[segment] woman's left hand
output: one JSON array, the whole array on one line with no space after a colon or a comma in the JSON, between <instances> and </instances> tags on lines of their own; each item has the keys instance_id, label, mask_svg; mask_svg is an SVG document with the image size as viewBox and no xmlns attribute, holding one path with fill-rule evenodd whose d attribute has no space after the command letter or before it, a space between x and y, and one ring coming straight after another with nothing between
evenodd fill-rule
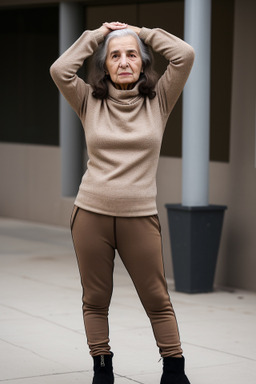
<instances>
[{"instance_id":1,"label":"woman's left hand","mask_svg":"<svg viewBox=\"0 0 256 384\"><path fill-rule=\"evenodd\" d=\"M109 32L114 31L112 30L125 29L127 28L132 30L139 35L141 28L134 26L129 25L125 23L117 22L106 22L102 24L104 25L103 26L109 29Z\"/></svg>"}]
</instances>

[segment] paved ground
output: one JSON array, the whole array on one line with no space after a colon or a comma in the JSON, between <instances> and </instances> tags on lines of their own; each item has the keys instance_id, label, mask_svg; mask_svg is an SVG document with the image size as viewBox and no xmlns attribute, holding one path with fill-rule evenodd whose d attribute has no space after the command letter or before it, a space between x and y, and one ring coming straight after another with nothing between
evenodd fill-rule
<instances>
[{"instance_id":1,"label":"paved ground","mask_svg":"<svg viewBox=\"0 0 256 384\"><path fill-rule=\"evenodd\" d=\"M0 218L0 382L14 384L91 384L92 372L92 363L85 340L81 312L81 291L78 273L69 233L66 229ZM192 384L256 384L256 294L237 290L228 292L217 290L213 293L207 294L190 295L174 292L170 285L170 293L178 319L186 363L186 370ZM115 289L111 307L110 317L112 348L115 354L114 361L116 384L140 383L145 384L156 384L160 382L161 364L148 320L130 281L117 256L115 274Z\"/></svg>"}]
</instances>

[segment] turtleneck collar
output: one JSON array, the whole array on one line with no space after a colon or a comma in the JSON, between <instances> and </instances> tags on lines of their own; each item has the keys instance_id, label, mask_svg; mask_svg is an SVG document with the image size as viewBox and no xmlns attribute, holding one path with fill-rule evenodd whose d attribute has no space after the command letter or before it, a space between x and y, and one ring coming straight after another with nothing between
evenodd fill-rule
<instances>
[{"instance_id":1,"label":"turtleneck collar","mask_svg":"<svg viewBox=\"0 0 256 384\"><path fill-rule=\"evenodd\" d=\"M142 97L139 92L139 81L132 89L128 90L122 90L115 88L111 81L108 81L108 89L109 93L108 98L117 103L129 105L135 103Z\"/></svg>"}]
</instances>

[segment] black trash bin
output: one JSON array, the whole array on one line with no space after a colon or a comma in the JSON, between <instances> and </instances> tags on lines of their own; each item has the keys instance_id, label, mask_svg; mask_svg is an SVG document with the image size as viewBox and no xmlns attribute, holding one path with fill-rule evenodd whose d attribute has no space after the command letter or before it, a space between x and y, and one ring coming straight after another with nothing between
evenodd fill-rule
<instances>
[{"instance_id":1,"label":"black trash bin","mask_svg":"<svg viewBox=\"0 0 256 384\"><path fill-rule=\"evenodd\" d=\"M213 285L216 266L222 228L224 212L227 208L226 206L213 205L194 207L187 207L180 204L166 204L169 228L175 286L176 291L190 293L200 293L213 291Z\"/></svg>"}]
</instances>

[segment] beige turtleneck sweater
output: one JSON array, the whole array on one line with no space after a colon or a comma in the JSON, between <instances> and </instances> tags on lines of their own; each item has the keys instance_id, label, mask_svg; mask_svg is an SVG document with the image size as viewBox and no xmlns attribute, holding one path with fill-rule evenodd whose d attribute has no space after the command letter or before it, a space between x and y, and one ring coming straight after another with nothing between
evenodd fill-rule
<instances>
[{"instance_id":1,"label":"beige turtleneck sweater","mask_svg":"<svg viewBox=\"0 0 256 384\"><path fill-rule=\"evenodd\" d=\"M82 179L78 194L75 201L75 205L93 212L114 216L145 216L157 214L156 199L156 174L162 139L168 117L182 91L192 66L194 58L193 48L183 41L161 29L154 29L142 28L139 37L155 51L163 55L169 63L165 72L159 80L156 86L156 97L150 100L141 96L138 91L138 84L132 90L118 90L109 81L109 97L103 101L92 97L93 88L76 75L86 58L92 55L104 38L99 30L85 31L79 39L65 52L55 62L50 68L51 76L61 92L76 112L81 120L85 133L89 160L87 164L87 169Z\"/></svg>"}]
</instances>

